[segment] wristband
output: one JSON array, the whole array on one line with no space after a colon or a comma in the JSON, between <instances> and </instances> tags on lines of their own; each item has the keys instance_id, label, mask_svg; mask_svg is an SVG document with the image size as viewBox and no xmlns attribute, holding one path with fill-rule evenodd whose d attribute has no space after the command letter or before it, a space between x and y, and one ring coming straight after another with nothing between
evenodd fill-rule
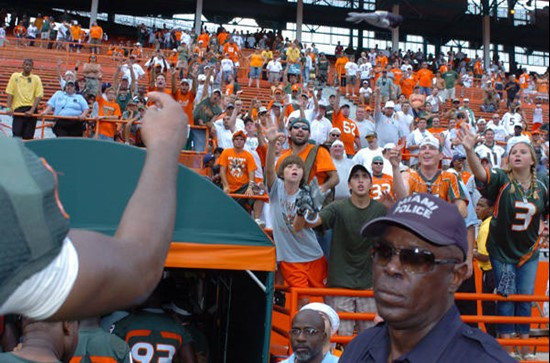
<instances>
[{"instance_id":1,"label":"wristband","mask_svg":"<svg viewBox=\"0 0 550 363\"><path fill-rule=\"evenodd\" d=\"M308 213L307 216L304 217L306 222L310 224L317 224L315 223L319 222L320 218L318 213L315 213L315 218L312 220L309 219L310 213Z\"/></svg>"}]
</instances>

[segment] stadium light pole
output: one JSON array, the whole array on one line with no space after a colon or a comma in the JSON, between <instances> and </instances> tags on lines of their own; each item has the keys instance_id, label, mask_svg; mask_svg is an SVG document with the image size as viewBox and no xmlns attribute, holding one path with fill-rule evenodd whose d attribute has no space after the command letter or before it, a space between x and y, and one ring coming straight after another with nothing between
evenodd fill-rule
<instances>
[{"instance_id":1,"label":"stadium light pole","mask_svg":"<svg viewBox=\"0 0 550 363\"><path fill-rule=\"evenodd\" d=\"M392 51L395 52L399 50L399 27L396 27L392 29ZM397 3L392 6L392 13L396 15L399 15L399 4Z\"/></svg>"},{"instance_id":2,"label":"stadium light pole","mask_svg":"<svg viewBox=\"0 0 550 363\"><path fill-rule=\"evenodd\" d=\"M196 6L195 19L194 30L197 35L201 34L201 28L202 20L201 22L202 16L203 4L203 0L196 0Z\"/></svg>"},{"instance_id":3,"label":"stadium light pole","mask_svg":"<svg viewBox=\"0 0 550 363\"><path fill-rule=\"evenodd\" d=\"M303 14L303 0L298 0L297 3L296 27L296 38L300 43L301 41L302 32Z\"/></svg>"},{"instance_id":4,"label":"stadium light pole","mask_svg":"<svg viewBox=\"0 0 550 363\"><path fill-rule=\"evenodd\" d=\"M489 0L482 0L481 4L482 6L482 31L483 53L483 61L484 69L488 69L490 65L491 61L490 52L490 22L491 24L490 15L490 5Z\"/></svg>"},{"instance_id":5,"label":"stadium light pole","mask_svg":"<svg viewBox=\"0 0 550 363\"><path fill-rule=\"evenodd\" d=\"M89 28L91 28L94 22L95 23L97 21L98 7L99 0L92 0L91 4L90 19Z\"/></svg>"}]
</instances>

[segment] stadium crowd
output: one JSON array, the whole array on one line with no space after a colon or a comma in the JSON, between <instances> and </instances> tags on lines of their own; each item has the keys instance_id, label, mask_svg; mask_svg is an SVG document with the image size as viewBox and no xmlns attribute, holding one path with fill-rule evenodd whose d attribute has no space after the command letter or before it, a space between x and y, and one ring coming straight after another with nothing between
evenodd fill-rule
<instances>
[{"instance_id":1,"label":"stadium crowd","mask_svg":"<svg viewBox=\"0 0 550 363\"><path fill-rule=\"evenodd\" d=\"M149 98L149 92L164 93L179 104L189 123L186 149L202 154L206 177L237 200L260 226L272 229L277 255L279 282L295 287L325 287L361 290L376 288L376 268L397 254L405 273L434 275L445 266L437 266L430 250L397 248L391 239L381 240L360 232L365 224L391 214L407 213L430 214L429 206L406 206L397 202L419 193L431 194L455 206L464 223L466 244L455 264L465 264L464 281L457 291L474 292L472 269L476 259L483 273L483 291L502 295L533 294L540 249L548 247L548 110L548 70L543 76L523 70L510 74L496 56L485 69L481 57L468 58L461 50L435 55L411 50L393 51L375 48L358 52L337 44L333 60L313 45L302 44L264 30L253 33L203 29L200 34L180 29L138 27L136 40L111 44L97 23L87 32L68 18L59 23L40 14L33 23L22 21L13 29L17 47L43 47L90 53L88 61L65 70L58 64L59 90L42 105L44 93L40 75L33 72L33 60L24 59L22 71L14 73L5 87L8 98L5 112L13 115L13 137L33 139L38 113L55 115L51 125L55 137L87 137L145 147L148 141L141 131L148 113L159 106L159 96ZM190 344L201 340L177 324L182 309L173 308L170 315L160 309L162 301L154 293L144 309L132 312L115 324L115 333L129 344L112 339L120 361L131 353L137 361L144 352L132 346L128 333L157 323L181 337L170 357L178 353L185 362L201 361L207 349ZM338 312L377 312L376 298L328 297L325 302ZM23 335L74 336L74 328L67 323L46 323L23 320ZM484 315L531 316L531 303L484 302ZM529 324L487 324L487 332L495 336L529 338ZM341 320L338 335L353 335L373 326L373 322ZM105 76L99 56L104 54L118 61L113 78ZM531 349L525 347L508 352L516 359L534 359ZM270 99L246 98L244 89L263 89ZM100 334L98 319L92 318L79 329ZM477 307L457 303L462 314L477 315ZM477 89L481 99L464 98L469 89ZM297 340L305 329L295 327L290 333ZM420 233L426 242L434 241ZM315 316L316 325L324 324ZM310 303L306 297L299 304Z\"/></svg>"}]
</instances>

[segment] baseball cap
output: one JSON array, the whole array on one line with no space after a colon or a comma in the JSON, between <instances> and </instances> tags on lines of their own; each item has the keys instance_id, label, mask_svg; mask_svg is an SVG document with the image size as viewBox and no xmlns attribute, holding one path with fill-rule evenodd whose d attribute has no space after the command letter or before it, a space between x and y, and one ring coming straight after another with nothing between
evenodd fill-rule
<instances>
[{"instance_id":1,"label":"baseball cap","mask_svg":"<svg viewBox=\"0 0 550 363\"><path fill-rule=\"evenodd\" d=\"M465 98L464 97L463 102L469 102L470 101L469 98Z\"/></svg>"},{"instance_id":2,"label":"baseball cap","mask_svg":"<svg viewBox=\"0 0 550 363\"><path fill-rule=\"evenodd\" d=\"M339 128L335 127L334 127L330 129L329 134L335 133L340 134L341 134L341 130Z\"/></svg>"},{"instance_id":3,"label":"baseball cap","mask_svg":"<svg viewBox=\"0 0 550 363\"><path fill-rule=\"evenodd\" d=\"M235 108L235 105L233 103L229 103L226 105L226 109L231 108Z\"/></svg>"},{"instance_id":4,"label":"baseball cap","mask_svg":"<svg viewBox=\"0 0 550 363\"><path fill-rule=\"evenodd\" d=\"M460 100L457 98L455 98L451 101L454 103L458 102L459 104Z\"/></svg>"},{"instance_id":5,"label":"baseball cap","mask_svg":"<svg viewBox=\"0 0 550 363\"><path fill-rule=\"evenodd\" d=\"M185 83L190 84L190 80L185 78L184 78L180 80L180 84L183 83Z\"/></svg>"},{"instance_id":6,"label":"baseball cap","mask_svg":"<svg viewBox=\"0 0 550 363\"><path fill-rule=\"evenodd\" d=\"M69 216L64 210L58 197L57 184L57 174L49 164L24 146L23 142L15 138L0 138L0 164L3 170L9 170L0 173L0 229L0 245L4 247L0 249L3 271L20 271L15 274L2 275L9 278L3 280L0 289L0 297L5 297L9 292L10 286L18 286L35 272L40 270L58 254L69 231Z\"/></svg>"},{"instance_id":7,"label":"baseball cap","mask_svg":"<svg viewBox=\"0 0 550 363\"><path fill-rule=\"evenodd\" d=\"M375 162L384 162L383 158L381 157L383 156L378 155L376 156L374 156L372 160L373 164Z\"/></svg>"},{"instance_id":8,"label":"baseball cap","mask_svg":"<svg viewBox=\"0 0 550 363\"><path fill-rule=\"evenodd\" d=\"M477 124L486 124L486 120L482 118L480 118L479 120L478 118Z\"/></svg>"},{"instance_id":9,"label":"baseball cap","mask_svg":"<svg viewBox=\"0 0 550 363\"><path fill-rule=\"evenodd\" d=\"M425 145L431 145L437 148L440 148L440 142L434 137L426 137L420 142L419 147L421 147Z\"/></svg>"},{"instance_id":10,"label":"baseball cap","mask_svg":"<svg viewBox=\"0 0 550 363\"><path fill-rule=\"evenodd\" d=\"M450 246L455 245L461 250L466 258L468 251L468 246L466 228L463 218L455 205L437 197L431 194L419 193L404 198L398 201L384 217L377 218L369 222L362 228L361 232L362 236L374 237L379 236L384 233L385 227L392 225L405 228L432 244L439 246Z\"/></svg>"},{"instance_id":11,"label":"baseball cap","mask_svg":"<svg viewBox=\"0 0 550 363\"><path fill-rule=\"evenodd\" d=\"M389 149L393 149L397 146L393 143L386 143L383 148L384 150Z\"/></svg>"},{"instance_id":12,"label":"baseball cap","mask_svg":"<svg viewBox=\"0 0 550 363\"><path fill-rule=\"evenodd\" d=\"M260 114L266 112L268 112L268 109L266 107L262 106L263 107L260 107L258 111Z\"/></svg>"},{"instance_id":13,"label":"baseball cap","mask_svg":"<svg viewBox=\"0 0 550 363\"><path fill-rule=\"evenodd\" d=\"M384 108L395 108L395 105L393 101L387 101L385 104Z\"/></svg>"},{"instance_id":14,"label":"baseball cap","mask_svg":"<svg viewBox=\"0 0 550 363\"><path fill-rule=\"evenodd\" d=\"M283 93L283 90L279 88L276 88L274 91L274 93Z\"/></svg>"},{"instance_id":15,"label":"baseball cap","mask_svg":"<svg viewBox=\"0 0 550 363\"><path fill-rule=\"evenodd\" d=\"M212 154L205 154L203 157L203 164L206 164L213 159L214 159L214 155Z\"/></svg>"},{"instance_id":16,"label":"baseball cap","mask_svg":"<svg viewBox=\"0 0 550 363\"><path fill-rule=\"evenodd\" d=\"M349 182L355 173L359 170L361 170L367 173L369 177L369 178L373 179L372 178L371 174L363 164L355 164L350 170L348 176L348 182Z\"/></svg>"},{"instance_id":17,"label":"baseball cap","mask_svg":"<svg viewBox=\"0 0 550 363\"><path fill-rule=\"evenodd\" d=\"M222 93L220 89L215 89L212 91L212 95L214 93L219 93L221 96Z\"/></svg>"},{"instance_id":18,"label":"baseball cap","mask_svg":"<svg viewBox=\"0 0 550 363\"><path fill-rule=\"evenodd\" d=\"M519 127L523 129L523 124L520 122L516 122L518 121L514 122L513 126L515 127Z\"/></svg>"},{"instance_id":19,"label":"baseball cap","mask_svg":"<svg viewBox=\"0 0 550 363\"><path fill-rule=\"evenodd\" d=\"M67 81L65 84L65 85L69 85L69 84L74 86L75 85L75 81L69 80L71 81Z\"/></svg>"},{"instance_id":20,"label":"baseball cap","mask_svg":"<svg viewBox=\"0 0 550 363\"><path fill-rule=\"evenodd\" d=\"M463 154L461 153L457 153L453 155L452 162L453 162L457 160L465 160L466 158L467 157Z\"/></svg>"},{"instance_id":21,"label":"baseball cap","mask_svg":"<svg viewBox=\"0 0 550 363\"><path fill-rule=\"evenodd\" d=\"M372 107L368 106L366 106L365 109L367 111L372 111Z\"/></svg>"},{"instance_id":22,"label":"baseball cap","mask_svg":"<svg viewBox=\"0 0 550 363\"><path fill-rule=\"evenodd\" d=\"M340 107L341 108L346 107L350 108L350 104L346 102L345 102L341 104Z\"/></svg>"},{"instance_id":23,"label":"baseball cap","mask_svg":"<svg viewBox=\"0 0 550 363\"><path fill-rule=\"evenodd\" d=\"M324 107L325 109L328 105L326 101L322 100L320 100L319 102L318 100L318 106L320 107Z\"/></svg>"},{"instance_id":24,"label":"baseball cap","mask_svg":"<svg viewBox=\"0 0 550 363\"><path fill-rule=\"evenodd\" d=\"M299 85L295 84L291 86L291 91L299 91L300 88Z\"/></svg>"},{"instance_id":25,"label":"baseball cap","mask_svg":"<svg viewBox=\"0 0 550 363\"><path fill-rule=\"evenodd\" d=\"M272 104L272 108L273 106L278 107L282 107L283 105L283 104L279 102L275 102Z\"/></svg>"},{"instance_id":26,"label":"baseball cap","mask_svg":"<svg viewBox=\"0 0 550 363\"><path fill-rule=\"evenodd\" d=\"M293 118L292 120L291 118L289 125L289 129L291 129L295 124L300 123L306 124L308 127L309 129L310 125L310 124L308 120L304 118Z\"/></svg>"},{"instance_id":27,"label":"baseball cap","mask_svg":"<svg viewBox=\"0 0 550 363\"><path fill-rule=\"evenodd\" d=\"M201 74L197 76L197 80L200 81L204 81L206 80L206 76L205 74Z\"/></svg>"},{"instance_id":28,"label":"baseball cap","mask_svg":"<svg viewBox=\"0 0 550 363\"><path fill-rule=\"evenodd\" d=\"M338 146L338 145L343 147L344 145L342 141L338 140L334 141L331 145L331 149L334 146Z\"/></svg>"},{"instance_id":29,"label":"baseball cap","mask_svg":"<svg viewBox=\"0 0 550 363\"><path fill-rule=\"evenodd\" d=\"M377 133L376 132L371 130L372 131L367 131L367 134L366 132L365 138L371 137L375 136L373 137L377 137Z\"/></svg>"},{"instance_id":30,"label":"baseball cap","mask_svg":"<svg viewBox=\"0 0 550 363\"><path fill-rule=\"evenodd\" d=\"M243 130L239 130L235 132L234 132L232 136L232 139L234 139L239 136L242 136L246 141L247 137L247 136Z\"/></svg>"}]
</instances>

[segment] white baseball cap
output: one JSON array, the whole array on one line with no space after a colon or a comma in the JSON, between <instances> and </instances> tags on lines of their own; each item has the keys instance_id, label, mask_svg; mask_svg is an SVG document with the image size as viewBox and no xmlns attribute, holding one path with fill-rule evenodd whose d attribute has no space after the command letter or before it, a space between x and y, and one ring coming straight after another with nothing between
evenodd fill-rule
<instances>
[{"instance_id":1,"label":"white baseball cap","mask_svg":"<svg viewBox=\"0 0 550 363\"><path fill-rule=\"evenodd\" d=\"M393 101L387 101L385 104L384 108L395 108L395 105Z\"/></svg>"}]
</instances>

